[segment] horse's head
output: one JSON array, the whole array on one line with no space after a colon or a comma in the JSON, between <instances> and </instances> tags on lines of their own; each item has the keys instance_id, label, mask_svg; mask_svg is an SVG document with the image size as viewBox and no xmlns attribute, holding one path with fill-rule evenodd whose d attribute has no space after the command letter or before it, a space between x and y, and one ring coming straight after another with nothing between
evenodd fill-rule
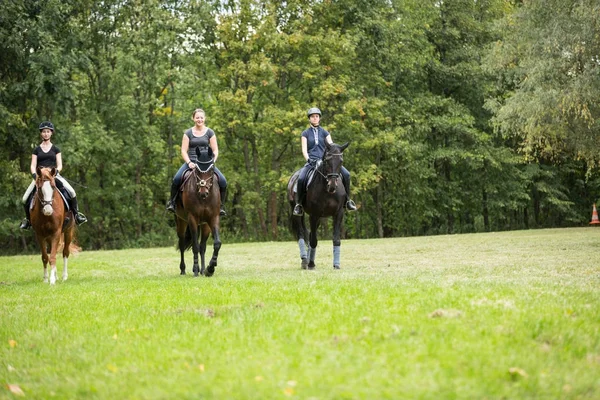
<instances>
[{"instance_id":1,"label":"horse's head","mask_svg":"<svg viewBox=\"0 0 600 400\"><path fill-rule=\"evenodd\" d=\"M340 175L343 162L343 152L349 145L348 141L347 143L340 145L333 143L326 143L326 150L323 159L323 173L326 177L327 181L327 191L332 194L336 191Z\"/></svg>"},{"instance_id":2,"label":"horse's head","mask_svg":"<svg viewBox=\"0 0 600 400\"><path fill-rule=\"evenodd\" d=\"M43 215L50 216L53 212L53 196L56 189L55 176L56 178L57 172L56 167L47 168L38 166L36 169L36 181L37 195L43 208L42 209Z\"/></svg>"},{"instance_id":3,"label":"horse's head","mask_svg":"<svg viewBox=\"0 0 600 400\"><path fill-rule=\"evenodd\" d=\"M209 146L208 148L196 148L197 161L196 162L196 167L194 174L196 181L197 194L203 199L207 198L211 192L214 176L214 159L212 155L212 151Z\"/></svg>"}]
</instances>

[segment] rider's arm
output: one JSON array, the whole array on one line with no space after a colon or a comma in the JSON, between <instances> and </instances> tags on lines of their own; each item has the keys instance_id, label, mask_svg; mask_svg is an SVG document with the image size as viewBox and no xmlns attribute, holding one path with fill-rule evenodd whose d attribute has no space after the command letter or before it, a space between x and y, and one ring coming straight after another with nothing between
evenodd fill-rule
<instances>
[{"instance_id":1,"label":"rider's arm","mask_svg":"<svg viewBox=\"0 0 600 400\"><path fill-rule=\"evenodd\" d=\"M326 142L330 144L334 143L333 142L331 135L332 134L330 134L326 136Z\"/></svg>"},{"instance_id":2,"label":"rider's arm","mask_svg":"<svg viewBox=\"0 0 600 400\"><path fill-rule=\"evenodd\" d=\"M184 161L190 168L193 168L193 165L190 167L191 161L189 158L188 153L189 144L189 140L188 136L184 134L182 139L181 152L182 157Z\"/></svg>"},{"instance_id":3,"label":"rider's arm","mask_svg":"<svg viewBox=\"0 0 600 400\"><path fill-rule=\"evenodd\" d=\"M309 161L309 158L307 146L307 138L304 136L302 136L301 139L302 148L302 152L303 156L306 161Z\"/></svg>"},{"instance_id":4,"label":"rider's arm","mask_svg":"<svg viewBox=\"0 0 600 400\"><path fill-rule=\"evenodd\" d=\"M214 134L210 139L209 144L212 150L213 154L213 162L216 163L218 157L219 151L216 137Z\"/></svg>"},{"instance_id":5,"label":"rider's arm","mask_svg":"<svg viewBox=\"0 0 600 400\"><path fill-rule=\"evenodd\" d=\"M30 166L30 171L32 175L32 176L36 174L37 162L37 156L36 154L32 154L32 158Z\"/></svg>"},{"instance_id":6,"label":"rider's arm","mask_svg":"<svg viewBox=\"0 0 600 400\"><path fill-rule=\"evenodd\" d=\"M57 168L57 173L60 173L63 168L62 159L62 155L63 154L60 153L56 154L56 161L57 165L56 170Z\"/></svg>"}]
</instances>

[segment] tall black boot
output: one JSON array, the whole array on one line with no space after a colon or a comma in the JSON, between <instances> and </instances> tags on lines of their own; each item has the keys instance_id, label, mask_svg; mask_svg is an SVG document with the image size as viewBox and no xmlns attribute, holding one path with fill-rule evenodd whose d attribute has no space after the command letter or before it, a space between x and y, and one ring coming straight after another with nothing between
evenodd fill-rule
<instances>
[{"instance_id":1,"label":"tall black boot","mask_svg":"<svg viewBox=\"0 0 600 400\"><path fill-rule=\"evenodd\" d=\"M221 201L220 208L220 215L222 216L226 216L227 214L224 208L224 203L226 202L227 198L227 187L221 187L219 188L220 192L220 197Z\"/></svg>"},{"instance_id":2,"label":"tall black boot","mask_svg":"<svg viewBox=\"0 0 600 400\"><path fill-rule=\"evenodd\" d=\"M348 211L356 211L357 209L356 205L353 200L350 199L350 184L349 179L342 179L343 183L346 193L346 202L345 206Z\"/></svg>"},{"instance_id":3,"label":"tall black boot","mask_svg":"<svg viewBox=\"0 0 600 400\"><path fill-rule=\"evenodd\" d=\"M75 221L77 225L80 225L88 221L84 214L80 213L78 209L78 205L77 198L73 197L69 200L69 204L72 210L75 217Z\"/></svg>"},{"instance_id":4,"label":"tall black boot","mask_svg":"<svg viewBox=\"0 0 600 400\"><path fill-rule=\"evenodd\" d=\"M296 203L293 211L293 215L298 216L302 216L303 214L303 209L302 204L304 200L305 196L305 184L299 180L297 182L296 194L295 197L295 201Z\"/></svg>"},{"instance_id":5,"label":"tall black boot","mask_svg":"<svg viewBox=\"0 0 600 400\"><path fill-rule=\"evenodd\" d=\"M167 204L167 211L174 213L176 213L176 197L178 193L178 186L175 181L175 180L172 181L171 190L171 196Z\"/></svg>"},{"instance_id":6,"label":"tall black boot","mask_svg":"<svg viewBox=\"0 0 600 400\"><path fill-rule=\"evenodd\" d=\"M31 227L30 218L30 205L29 198L24 205L24 209L26 217L22 222L20 226L20 229L28 229Z\"/></svg>"}]
</instances>

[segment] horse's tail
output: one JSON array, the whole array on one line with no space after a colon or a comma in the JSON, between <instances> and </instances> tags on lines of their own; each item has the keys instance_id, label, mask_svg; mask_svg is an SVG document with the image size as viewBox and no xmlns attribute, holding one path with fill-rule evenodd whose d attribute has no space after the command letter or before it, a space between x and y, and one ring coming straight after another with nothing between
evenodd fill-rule
<instances>
[{"instance_id":1,"label":"horse's tail","mask_svg":"<svg viewBox=\"0 0 600 400\"><path fill-rule=\"evenodd\" d=\"M291 232L294 236L296 240L299 240L300 236L301 235L299 235L302 224L301 223L301 218L303 217L293 215L293 214L294 213L290 214L289 223L289 227Z\"/></svg>"},{"instance_id":2,"label":"horse's tail","mask_svg":"<svg viewBox=\"0 0 600 400\"><path fill-rule=\"evenodd\" d=\"M193 243L191 231L190 232L189 224L187 228L186 228L184 240L184 248L185 250L189 250L192 246L192 241Z\"/></svg>"},{"instance_id":3,"label":"horse's tail","mask_svg":"<svg viewBox=\"0 0 600 400\"><path fill-rule=\"evenodd\" d=\"M76 244L75 243L71 243L69 246L70 255L71 254L76 255L82 251L82 248Z\"/></svg>"}]
</instances>

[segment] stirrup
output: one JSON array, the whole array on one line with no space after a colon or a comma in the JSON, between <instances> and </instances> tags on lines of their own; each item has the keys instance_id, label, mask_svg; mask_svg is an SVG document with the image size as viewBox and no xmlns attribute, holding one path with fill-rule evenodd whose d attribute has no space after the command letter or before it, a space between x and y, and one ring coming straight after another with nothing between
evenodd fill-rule
<instances>
[{"instance_id":1,"label":"stirrup","mask_svg":"<svg viewBox=\"0 0 600 400\"><path fill-rule=\"evenodd\" d=\"M166 210L173 213L176 213L175 206L175 202L173 200L169 200L169 202L167 204Z\"/></svg>"},{"instance_id":2,"label":"stirrup","mask_svg":"<svg viewBox=\"0 0 600 400\"><path fill-rule=\"evenodd\" d=\"M356 205L353 200L348 200L346 203L346 209L349 211L356 211L357 209Z\"/></svg>"},{"instance_id":3,"label":"stirrup","mask_svg":"<svg viewBox=\"0 0 600 400\"><path fill-rule=\"evenodd\" d=\"M22 229L29 229L31 226L31 224L29 220L28 219L24 219L21 224L19 228Z\"/></svg>"},{"instance_id":4,"label":"stirrup","mask_svg":"<svg viewBox=\"0 0 600 400\"><path fill-rule=\"evenodd\" d=\"M81 213L76 213L75 216L75 220L77 225L80 225L87 222L88 221L86 217Z\"/></svg>"},{"instance_id":5,"label":"stirrup","mask_svg":"<svg viewBox=\"0 0 600 400\"><path fill-rule=\"evenodd\" d=\"M293 215L296 216L302 216L303 214L303 209L301 204L296 204L293 211Z\"/></svg>"}]
</instances>

